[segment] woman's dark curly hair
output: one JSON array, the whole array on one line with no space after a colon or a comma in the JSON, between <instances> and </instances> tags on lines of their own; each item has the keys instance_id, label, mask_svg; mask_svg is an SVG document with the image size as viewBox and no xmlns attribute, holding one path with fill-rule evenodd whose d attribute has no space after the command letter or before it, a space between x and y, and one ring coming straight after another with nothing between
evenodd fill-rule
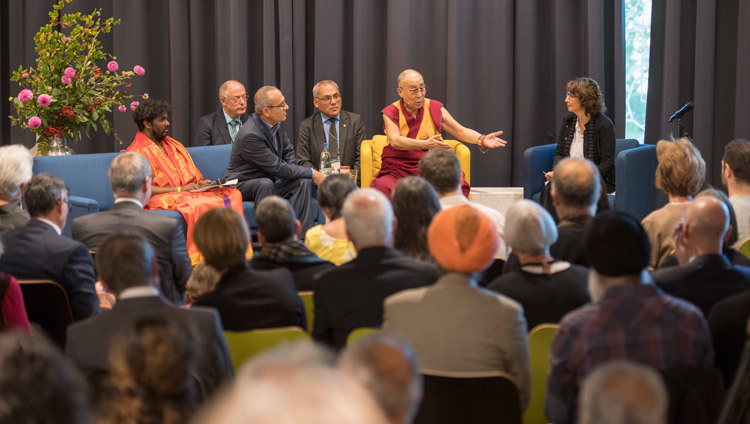
<instances>
[{"instance_id":1,"label":"woman's dark curly hair","mask_svg":"<svg viewBox=\"0 0 750 424\"><path fill-rule=\"evenodd\" d=\"M597 113L602 113L606 112L606 108L601 90L597 82L591 78L585 77L580 77L568 82L566 89L569 94L573 97L578 98L587 115L593 115Z\"/></svg>"}]
</instances>

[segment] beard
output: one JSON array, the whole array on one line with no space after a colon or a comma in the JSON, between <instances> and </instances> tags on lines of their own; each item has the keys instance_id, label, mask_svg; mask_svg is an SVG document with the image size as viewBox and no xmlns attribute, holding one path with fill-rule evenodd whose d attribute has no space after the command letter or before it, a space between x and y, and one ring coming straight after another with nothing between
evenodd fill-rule
<instances>
[{"instance_id":1,"label":"beard","mask_svg":"<svg viewBox=\"0 0 750 424\"><path fill-rule=\"evenodd\" d=\"M589 270L588 283L588 289L590 297L592 302L598 302L603 299L606 292L606 288L602 282L600 274L592 268Z\"/></svg>"}]
</instances>

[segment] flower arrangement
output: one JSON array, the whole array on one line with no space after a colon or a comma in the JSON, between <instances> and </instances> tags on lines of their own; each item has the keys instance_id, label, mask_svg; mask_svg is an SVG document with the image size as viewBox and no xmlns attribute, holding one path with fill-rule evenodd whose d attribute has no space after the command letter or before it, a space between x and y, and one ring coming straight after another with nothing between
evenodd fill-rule
<instances>
[{"instance_id":1,"label":"flower arrangement","mask_svg":"<svg viewBox=\"0 0 750 424\"><path fill-rule=\"evenodd\" d=\"M90 128L95 131L100 127L108 134L112 134L112 124L107 114L115 108L122 112L126 111L125 103L134 96L124 90L132 85L126 82L135 75L141 76L145 74L144 68L137 65L131 70L119 70L120 66L114 56L103 51L98 36L103 33L108 33L121 21L110 18L101 23L101 9L95 9L89 16L78 13L60 14L66 5L74 0L59 0L50 13L50 21L38 31L34 38L37 53L36 68L19 66L10 79L17 82L22 89L15 98L10 98L17 112L17 117L11 116L11 123L38 134L37 146L41 154L47 154L51 138L58 137L73 141L80 140L82 128L88 136ZM129 108L135 109L139 102L132 101Z\"/></svg>"}]
</instances>

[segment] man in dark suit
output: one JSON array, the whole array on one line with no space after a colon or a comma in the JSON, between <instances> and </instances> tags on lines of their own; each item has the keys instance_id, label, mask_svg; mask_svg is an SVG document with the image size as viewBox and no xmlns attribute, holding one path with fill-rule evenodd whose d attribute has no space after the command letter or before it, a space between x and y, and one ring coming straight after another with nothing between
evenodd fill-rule
<instances>
[{"instance_id":1,"label":"man in dark suit","mask_svg":"<svg viewBox=\"0 0 750 424\"><path fill-rule=\"evenodd\" d=\"M247 101L248 97L244 85L234 80L230 80L223 83L219 89L219 97L222 107L217 111L203 116L199 119L193 144L194 146L228 144L232 144L240 128L247 120L249 116L246 112L247 110Z\"/></svg>"},{"instance_id":2,"label":"man in dark suit","mask_svg":"<svg viewBox=\"0 0 750 424\"><path fill-rule=\"evenodd\" d=\"M289 202L277 196L271 196L256 204L256 223L258 227L258 237L263 246L261 250L255 253L250 265L254 270L268 270L284 268L290 271L294 279L295 285L298 291L311 291L314 275L334 267L334 264L321 258L306 247L297 237L301 227Z\"/></svg>"},{"instance_id":3,"label":"man in dark suit","mask_svg":"<svg viewBox=\"0 0 750 424\"><path fill-rule=\"evenodd\" d=\"M707 318L714 304L725 298L750 289L750 268L731 264L722 253L724 236L729 226L729 214L725 203L713 197L705 196L695 199L685 210L684 220L675 231L675 254L681 266L665 268L653 272L652 277L655 283L667 293L684 299L698 306Z\"/></svg>"},{"instance_id":4,"label":"man in dark suit","mask_svg":"<svg viewBox=\"0 0 750 424\"><path fill-rule=\"evenodd\" d=\"M360 170L360 146L365 134L365 129L361 116L342 109L342 100L338 86L333 80L324 80L317 83L313 88L313 101L315 106L319 111L302 121L300 125L296 147L298 165L320 169L320 158L324 142L328 142L328 148L333 162L340 162L340 166L350 166L352 170Z\"/></svg>"},{"instance_id":5,"label":"man in dark suit","mask_svg":"<svg viewBox=\"0 0 750 424\"><path fill-rule=\"evenodd\" d=\"M136 235L113 234L101 243L96 259L96 265L104 285L114 292L118 300L112 311L75 324L68 328L66 353L83 371L106 372L109 368L108 358L112 339L119 329L128 325L140 318L156 315L166 316L185 328L193 330L199 348L196 373L209 393L233 376L233 370L223 333L222 323L214 309L194 307L190 309L179 308L159 296L158 283L158 270L153 250L146 240Z\"/></svg>"},{"instance_id":6,"label":"man in dark suit","mask_svg":"<svg viewBox=\"0 0 750 424\"><path fill-rule=\"evenodd\" d=\"M243 200L259 202L266 197L275 194L290 200L301 223L303 233L313 226L314 214L312 206L312 183L319 184L323 181L324 177L321 173L313 169L297 165L294 149L281 123L286 120L288 106L282 93L278 88L271 86L264 86L257 91L254 98L255 112L240 129L232 148L226 178L239 180L237 187L242 193Z\"/></svg>"},{"instance_id":7,"label":"man in dark suit","mask_svg":"<svg viewBox=\"0 0 750 424\"><path fill-rule=\"evenodd\" d=\"M19 279L50 279L60 284L65 290L71 305L74 320L79 320L100 312L100 304L110 307L103 293L100 300L95 285L96 279L92 260L87 248L82 244L61 235L61 229L65 225L69 209L68 202L69 189L63 180L50 174L40 174L33 177L26 186L24 197L31 220L24 226L3 233L1 237L4 253L0 258L0 271L10 274Z\"/></svg>"},{"instance_id":8,"label":"man in dark suit","mask_svg":"<svg viewBox=\"0 0 750 424\"><path fill-rule=\"evenodd\" d=\"M127 152L119 155L112 161L109 171L109 179L115 198L115 203L111 210L87 215L75 219L72 224L72 238L83 243L91 250L96 250L106 237L115 232L130 232L144 237L155 251L159 267L160 287L163 296L178 304L182 304L187 281L192 271L191 262L187 252L185 235L175 219L143 210L143 205L147 203L151 195L151 168L147 159L139 153Z\"/></svg>"},{"instance_id":9,"label":"man in dark suit","mask_svg":"<svg viewBox=\"0 0 750 424\"><path fill-rule=\"evenodd\" d=\"M317 275L313 283L315 310L313 338L337 349L343 348L350 332L359 327L380 327L382 323L384 299L390 295L405 289L425 286L436 281L438 275L436 266L405 256L393 248L393 228L395 220L390 202L382 193L373 189L364 189L352 193L347 197L342 210L347 232L358 252L358 256L348 263Z\"/></svg>"}]
</instances>

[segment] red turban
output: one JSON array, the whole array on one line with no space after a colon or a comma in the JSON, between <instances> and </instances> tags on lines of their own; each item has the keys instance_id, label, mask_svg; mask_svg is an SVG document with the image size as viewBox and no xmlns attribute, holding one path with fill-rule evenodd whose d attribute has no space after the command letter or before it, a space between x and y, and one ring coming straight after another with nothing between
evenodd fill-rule
<instances>
[{"instance_id":1,"label":"red turban","mask_svg":"<svg viewBox=\"0 0 750 424\"><path fill-rule=\"evenodd\" d=\"M446 270L469 273L485 270L492 262L499 245L499 240L495 223L488 217L472 206L467 204L461 204L442 211L435 215L429 227L427 236L429 249L439 265Z\"/></svg>"}]
</instances>

